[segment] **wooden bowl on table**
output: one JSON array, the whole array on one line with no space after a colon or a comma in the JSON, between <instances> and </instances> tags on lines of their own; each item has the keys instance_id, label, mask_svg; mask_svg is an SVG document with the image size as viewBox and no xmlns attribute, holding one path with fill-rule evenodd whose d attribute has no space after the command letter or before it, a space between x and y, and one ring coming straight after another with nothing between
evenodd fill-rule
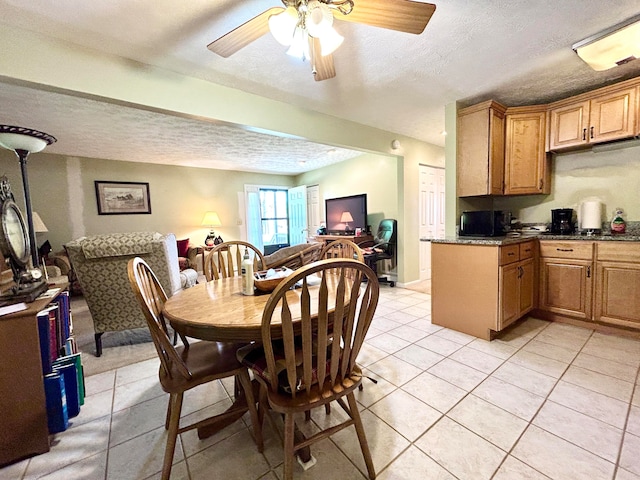
<instances>
[{"instance_id":1,"label":"wooden bowl on table","mask_svg":"<svg viewBox=\"0 0 640 480\"><path fill-rule=\"evenodd\" d=\"M291 270L286 268L279 268L275 269L274 268L276 275L269 278L266 277L268 271L259 271L254 273L254 285L256 289L262 292L271 292L287 277Z\"/></svg>"}]
</instances>

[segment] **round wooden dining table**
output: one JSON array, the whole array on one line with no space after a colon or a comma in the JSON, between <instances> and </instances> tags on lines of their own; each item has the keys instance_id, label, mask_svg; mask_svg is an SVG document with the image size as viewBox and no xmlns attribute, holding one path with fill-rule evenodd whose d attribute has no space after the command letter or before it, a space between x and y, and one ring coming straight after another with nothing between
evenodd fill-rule
<instances>
[{"instance_id":1,"label":"round wooden dining table","mask_svg":"<svg viewBox=\"0 0 640 480\"><path fill-rule=\"evenodd\" d=\"M242 277L229 277L211 281L177 292L165 302L163 314L176 331L188 337L211 341L240 342L261 341L261 327L264 308L271 293L260 293L248 296L242 294ZM300 318L299 309L299 290L287 293L287 298L293 319ZM230 417L229 421L212 426L198 429L198 438L206 438L236 419ZM298 452L303 463L310 461L311 456L308 446ZM312 306L316 305L319 288L311 286L309 290ZM276 329L280 326L276 309L272 322ZM234 408L245 400L237 397ZM302 436L300 432L296 429L296 436ZM329 298L330 303L332 299L331 292Z\"/></svg>"},{"instance_id":2,"label":"round wooden dining table","mask_svg":"<svg viewBox=\"0 0 640 480\"><path fill-rule=\"evenodd\" d=\"M189 337L205 340L228 342L240 342L261 341L261 328L263 311L271 293L261 293L256 290L256 295L242 295L242 277L229 277L210 281L178 292L168 299L164 306L163 314L177 332ZM287 298L293 319L300 318L298 289L287 293ZM274 338L278 337L279 323L278 309L275 310L272 321ZM320 288L310 286L311 306L317 306L317 296ZM329 290L329 301L332 302L331 288Z\"/></svg>"}]
</instances>

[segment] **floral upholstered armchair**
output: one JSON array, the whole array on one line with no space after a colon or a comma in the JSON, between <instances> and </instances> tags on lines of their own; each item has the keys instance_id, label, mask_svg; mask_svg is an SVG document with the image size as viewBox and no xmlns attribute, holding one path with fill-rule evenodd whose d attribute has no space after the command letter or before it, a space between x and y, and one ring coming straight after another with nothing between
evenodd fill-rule
<instances>
[{"instance_id":1,"label":"floral upholstered armchair","mask_svg":"<svg viewBox=\"0 0 640 480\"><path fill-rule=\"evenodd\" d=\"M146 321L129 284L127 266L129 260L137 256L143 258L154 271L168 296L195 283L188 280L187 275L179 270L177 244L174 234L163 235L155 232L136 232L98 235L83 237L70 242L65 245L72 266L79 281L93 320L96 346L96 355L100 356L102 352L101 336L106 332L119 331L147 327Z\"/></svg>"}]
</instances>

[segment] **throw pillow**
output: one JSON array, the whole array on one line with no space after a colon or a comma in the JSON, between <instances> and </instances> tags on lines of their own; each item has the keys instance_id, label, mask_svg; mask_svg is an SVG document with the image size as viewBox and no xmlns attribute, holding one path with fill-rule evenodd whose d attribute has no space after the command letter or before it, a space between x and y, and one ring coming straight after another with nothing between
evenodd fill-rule
<instances>
[{"instance_id":1,"label":"throw pillow","mask_svg":"<svg viewBox=\"0 0 640 480\"><path fill-rule=\"evenodd\" d=\"M177 240L177 244L178 256L181 257L187 257L187 255L189 244L189 238L182 240Z\"/></svg>"}]
</instances>

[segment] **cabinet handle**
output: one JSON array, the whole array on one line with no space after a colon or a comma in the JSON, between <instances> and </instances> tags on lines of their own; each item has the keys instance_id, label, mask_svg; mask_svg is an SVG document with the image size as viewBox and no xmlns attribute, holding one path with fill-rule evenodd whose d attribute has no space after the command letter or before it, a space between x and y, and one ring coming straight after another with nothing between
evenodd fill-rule
<instances>
[{"instance_id":1,"label":"cabinet handle","mask_svg":"<svg viewBox=\"0 0 640 480\"><path fill-rule=\"evenodd\" d=\"M593 139L594 137L594 128L592 125L590 128L590 138Z\"/></svg>"},{"instance_id":2,"label":"cabinet handle","mask_svg":"<svg viewBox=\"0 0 640 480\"><path fill-rule=\"evenodd\" d=\"M539 189L542 190L544 184L543 183L543 179L540 179L539 184Z\"/></svg>"},{"instance_id":3,"label":"cabinet handle","mask_svg":"<svg viewBox=\"0 0 640 480\"><path fill-rule=\"evenodd\" d=\"M587 266L587 278L591 278L591 266Z\"/></svg>"},{"instance_id":4,"label":"cabinet handle","mask_svg":"<svg viewBox=\"0 0 640 480\"><path fill-rule=\"evenodd\" d=\"M510 256L514 256L516 254L514 252L510 252L506 255Z\"/></svg>"},{"instance_id":5,"label":"cabinet handle","mask_svg":"<svg viewBox=\"0 0 640 480\"><path fill-rule=\"evenodd\" d=\"M562 252L573 252L573 249L568 249L558 248L555 250Z\"/></svg>"},{"instance_id":6,"label":"cabinet handle","mask_svg":"<svg viewBox=\"0 0 640 480\"><path fill-rule=\"evenodd\" d=\"M583 140L586 140L586 130L588 129L584 128L583 131Z\"/></svg>"},{"instance_id":7,"label":"cabinet handle","mask_svg":"<svg viewBox=\"0 0 640 480\"><path fill-rule=\"evenodd\" d=\"M523 268L522 266L521 266L518 267L519 273L517 278L521 279L524 273Z\"/></svg>"},{"instance_id":8,"label":"cabinet handle","mask_svg":"<svg viewBox=\"0 0 640 480\"><path fill-rule=\"evenodd\" d=\"M531 252L531 250L532 249L528 248L526 249L525 250L526 254L527 253Z\"/></svg>"}]
</instances>

